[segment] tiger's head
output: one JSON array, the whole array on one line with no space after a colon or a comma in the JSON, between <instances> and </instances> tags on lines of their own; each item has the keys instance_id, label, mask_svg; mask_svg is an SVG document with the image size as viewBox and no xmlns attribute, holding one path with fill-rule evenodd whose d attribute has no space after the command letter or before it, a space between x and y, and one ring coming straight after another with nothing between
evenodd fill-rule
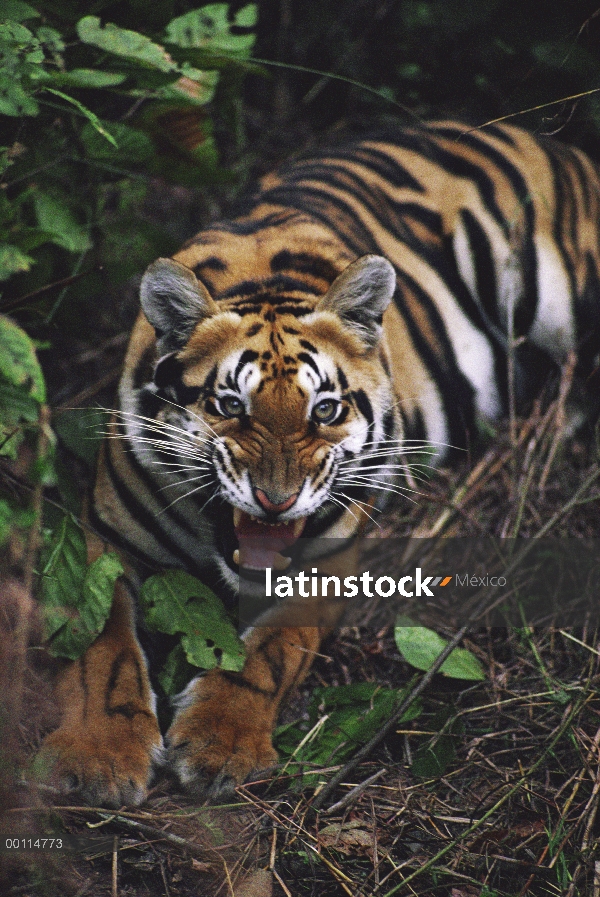
<instances>
[{"instance_id":1,"label":"tiger's head","mask_svg":"<svg viewBox=\"0 0 600 897\"><path fill-rule=\"evenodd\" d=\"M399 446L401 423L396 409L383 335L382 317L395 291L395 272L388 260L370 254L353 263L334 280L325 295L282 295L281 291L215 301L190 269L171 259L158 259L145 273L141 287L141 307L155 334L153 378L136 390L133 406L131 381L122 390L122 406L154 424L158 437L144 439L140 428L131 441L142 463L176 480L182 499L196 501L197 513L214 515L215 562L232 585L240 566L248 570L283 569L289 562L285 554L301 536L349 537L358 530L359 522L374 504L373 483L388 478L394 459L388 446Z\"/></svg>"}]
</instances>

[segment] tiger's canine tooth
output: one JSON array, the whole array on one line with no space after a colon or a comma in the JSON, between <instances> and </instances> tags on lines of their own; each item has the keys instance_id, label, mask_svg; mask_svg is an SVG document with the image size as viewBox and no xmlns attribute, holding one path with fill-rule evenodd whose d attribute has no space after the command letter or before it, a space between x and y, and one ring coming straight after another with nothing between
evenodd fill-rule
<instances>
[{"instance_id":1,"label":"tiger's canine tooth","mask_svg":"<svg viewBox=\"0 0 600 897\"><path fill-rule=\"evenodd\" d=\"M233 560L235 564L239 566L240 558L240 553L239 549L235 549L233 553Z\"/></svg>"},{"instance_id":2,"label":"tiger's canine tooth","mask_svg":"<svg viewBox=\"0 0 600 897\"><path fill-rule=\"evenodd\" d=\"M288 557L283 556L279 553L275 553L273 560L273 567L275 570L282 571L286 569L291 565L292 559Z\"/></svg>"},{"instance_id":3,"label":"tiger's canine tooth","mask_svg":"<svg viewBox=\"0 0 600 897\"><path fill-rule=\"evenodd\" d=\"M306 519L307 518L299 518L294 522L293 533L295 538L299 537L303 529Z\"/></svg>"},{"instance_id":4,"label":"tiger's canine tooth","mask_svg":"<svg viewBox=\"0 0 600 897\"><path fill-rule=\"evenodd\" d=\"M241 509L237 507L233 507L233 521L234 529L238 527L241 521L243 513Z\"/></svg>"}]
</instances>

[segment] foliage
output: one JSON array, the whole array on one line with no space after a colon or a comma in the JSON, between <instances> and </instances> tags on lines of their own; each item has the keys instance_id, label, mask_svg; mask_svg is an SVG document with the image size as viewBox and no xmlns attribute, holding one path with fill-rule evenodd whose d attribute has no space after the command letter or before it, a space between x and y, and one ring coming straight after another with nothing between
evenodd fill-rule
<instances>
[{"instance_id":1,"label":"foliage","mask_svg":"<svg viewBox=\"0 0 600 897\"><path fill-rule=\"evenodd\" d=\"M242 668L245 656L243 644L238 637L221 604L212 591L192 576L180 570L172 570L147 578L140 591L140 601L145 613L146 622L150 629L170 635L181 634L181 647L189 664L206 670L218 666L224 669L237 671ZM176 687L176 670L181 660L180 652L177 648L177 653L169 657L163 676L163 685L168 694Z\"/></svg>"},{"instance_id":2,"label":"foliage","mask_svg":"<svg viewBox=\"0 0 600 897\"><path fill-rule=\"evenodd\" d=\"M406 692L383 687L376 683L363 682L351 685L316 689L309 706L307 721L285 725L276 730L274 742L282 757L287 760L284 771L299 776L303 786L311 777L309 769L340 763L378 732L404 698ZM427 777L441 775L455 757L455 737L463 731L462 723L451 716L451 707L446 707L443 712L429 722L430 730L437 734L417 749L411 769L416 776ZM399 617L394 630L396 644L405 661L420 670L428 670L447 643L433 630L414 625L407 617ZM439 669L442 674L451 678L479 681L485 679L480 663L470 651L456 648ZM399 720L399 725L418 718L422 712L421 701L415 701Z\"/></svg>"},{"instance_id":3,"label":"foliage","mask_svg":"<svg viewBox=\"0 0 600 897\"><path fill-rule=\"evenodd\" d=\"M70 515L65 515L50 537L42 558L41 566L42 586L42 607L49 648L54 655L71 659L79 657L92 643L102 631L110 613L114 584L124 570L117 555L111 552L103 554L88 566L85 537L82 530Z\"/></svg>"},{"instance_id":4,"label":"foliage","mask_svg":"<svg viewBox=\"0 0 600 897\"><path fill-rule=\"evenodd\" d=\"M18 529L41 528L42 518L28 497L37 484L56 482L63 488L59 500L70 508L75 504L72 477L53 457L54 437L47 425L46 386L32 337L56 339L57 328L68 333L104 310L99 300L157 255L169 253L182 238L167 219L164 229L145 227L139 212L155 193L157 179L175 181L193 189L226 181L229 176L220 166L213 134L212 103L221 77L233 68L239 80L253 43L257 8L250 3L230 13L226 3L176 10L173 5L139 19L139 11L125 3L103 15L101 2L89 16L89 7L77 0L57 6L51 0L29 3L5 0L0 11L0 121L3 137L0 152L0 277L3 289L0 310L17 315L22 326L0 314L0 456L2 480L29 483L19 500L7 494L0 497L0 545L10 543ZM88 567L83 531L70 515L45 514L45 545L38 568L46 629L52 652L63 657L78 657L101 631L109 614L114 582L123 570L115 554L107 553ZM236 636L219 630L217 598L189 576L182 587L179 624L184 662L239 668L241 653ZM102 412L64 413L54 421L63 441L75 455L92 464L99 433L103 429ZM149 614L158 628L165 621L163 599L176 580L168 575L147 585ZM191 613L190 590L200 596L207 623ZM58 294L52 283L67 284Z\"/></svg>"},{"instance_id":5,"label":"foliage","mask_svg":"<svg viewBox=\"0 0 600 897\"><path fill-rule=\"evenodd\" d=\"M311 768L340 763L375 734L405 697L405 691L386 688L374 683L362 682L353 685L315 689L308 711L309 717L308 722L294 723L280 727L275 733L274 743L281 756L289 761L285 764L285 772L293 774L308 775L300 780L305 784L311 777L308 773ZM421 712L421 704L416 700L398 722L407 722L418 717Z\"/></svg>"},{"instance_id":6,"label":"foliage","mask_svg":"<svg viewBox=\"0 0 600 897\"><path fill-rule=\"evenodd\" d=\"M0 315L0 460L16 461L20 449L37 431L46 396L45 383L32 342L24 331L8 318ZM20 534L34 523L34 518L31 509L16 502L13 497L0 495L0 548L6 545L13 535ZM40 482L47 482L51 479L52 449L50 444L43 455L39 453L31 469L31 478Z\"/></svg>"},{"instance_id":7,"label":"foliage","mask_svg":"<svg viewBox=\"0 0 600 897\"><path fill-rule=\"evenodd\" d=\"M40 407L45 401L45 385L43 375L36 356L34 346L25 332L8 318L0 316L0 456L16 459L17 451L23 440L25 427L38 421Z\"/></svg>"},{"instance_id":8,"label":"foliage","mask_svg":"<svg viewBox=\"0 0 600 897\"><path fill-rule=\"evenodd\" d=\"M446 641L436 632L425 627L416 625L408 618L400 616L396 622L394 632L396 644L405 661L417 669L427 671L433 664L446 645ZM484 672L477 658L468 650L456 647L440 667L440 673L451 678L480 681L485 678Z\"/></svg>"},{"instance_id":9,"label":"foliage","mask_svg":"<svg viewBox=\"0 0 600 897\"><path fill-rule=\"evenodd\" d=\"M411 769L412 774L424 778L433 778L444 774L447 768L456 759L456 745L459 736L464 734L465 728L462 720L453 715L452 707L448 706L428 719L427 724L429 731L435 734L418 747L414 754Z\"/></svg>"},{"instance_id":10,"label":"foliage","mask_svg":"<svg viewBox=\"0 0 600 897\"><path fill-rule=\"evenodd\" d=\"M150 178L159 176L198 186L222 179L206 105L213 99L219 76L216 70L228 64L239 66L251 47L255 8L247 5L230 23L226 4L216 4L187 12L167 23L159 42L141 33L88 14L69 24L63 33L44 24L44 3L36 9L22 2L5 5L4 22L0 24L0 114L16 121L5 121L5 132L10 135L2 157L5 190L0 207L0 279L6 280L13 274L31 272L34 265L40 263L39 248L50 243L80 257L101 245L106 218L106 185L116 183L127 193L126 176L134 177L150 186ZM181 139L171 123L192 113L195 126ZM69 259L45 255L54 270L43 270L44 277L61 273ZM71 191L72 183L85 184L83 191ZM188 60L202 57L202 70ZM133 257L131 263L142 266L146 260Z\"/></svg>"}]
</instances>

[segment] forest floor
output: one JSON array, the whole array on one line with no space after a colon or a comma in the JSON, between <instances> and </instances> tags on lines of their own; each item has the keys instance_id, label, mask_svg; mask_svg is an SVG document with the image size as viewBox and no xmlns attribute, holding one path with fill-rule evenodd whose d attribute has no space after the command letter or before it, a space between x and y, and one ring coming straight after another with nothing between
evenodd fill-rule
<instances>
[{"instance_id":1,"label":"forest floor","mask_svg":"<svg viewBox=\"0 0 600 897\"><path fill-rule=\"evenodd\" d=\"M541 622L507 620L502 626L485 616L472 623L461 644L479 660L486 678L469 683L438 674L422 690L412 716L403 717L355 767L348 766L360 743L319 753L319 732L327 732L327 688L367 683L399 693L420 680L395 646L393 612L382 598L360 607L346 626L327 642L307 681L285 711L283 735L299 725L314 748L312 762L286 762L267 780L243 785L228 806L208 806L178 792L171 783L160 778L143 807L110 812L102 808L67 804L50 790L23 780L21 773L55 719L46 673L35 649L24 650L16 635L30 607L23 586L15 582L3 595L0 677L3 693L12 695L12 764L3 756L2 865L6 894L131 897L311 895L453 895L579 895L600 893L597 814L600 803L600 645L598 621L591 612L574 618L545 606ZM556 401L535 404L530 415L488 435L483 449L419 483L414 501L400 503L377 522L383 551L401 543L393 540L418 535L427 549L488 536L524 537L523 542L554 536L587 546L592 560L599 519L600 480L595 436L563 440L566 382ZM90 406L106 387L107 356L116 360L124 345L124 336L94 350L104 359L97 379L78 392L74 373L69 401ZM452 608L425 607L420 621L450 639L462 622ZM35 839L64 838L63 850L7 850L6 839ZM337 772L347 769L340 783L315 812L317 796Z\"/></svg>"}]
</instances>

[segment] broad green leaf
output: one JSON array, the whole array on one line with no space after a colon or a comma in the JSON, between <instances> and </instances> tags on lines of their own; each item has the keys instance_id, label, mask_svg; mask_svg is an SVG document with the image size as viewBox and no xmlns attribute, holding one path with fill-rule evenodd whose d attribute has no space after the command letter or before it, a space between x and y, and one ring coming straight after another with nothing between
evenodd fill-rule
<instances>
[{"instance_id":1,"label":"broad green leaf","mask_svg":"<svg viewBox=\"0 0 600 897\"><path fill-rule=\"evenodd\" d=\"M45 550L42 571L42 609L49 649L54 655L71 659L81 656L102 631L110 612L116 579L124 572L118 555L110 552L102 555L88 567L86 563L87 550L83 532L71 516L65 516L54 534L52 544Z\"/></svg>"},{"instance_id":2,"label":"broad green leaf","mask_svg":"<svg viewBox=\"0 0 600 897\"><path fill-rule=\"evenodd\" d=\"M329 750L331 757L334 753L337 759L347 756L356 746L369 740L392 714L395 708L404 696L404 691L384 688L375 683L359 683L354 685L315 690L315 702L319 702L319 713L329 713L328 732L322 741L323 751ZM420 714L419 704L413 704L402 716L401 722L407 722ZM318 762L324 762L329 759L322 753ZM311 719L317 718L313 708Z\"/></svg>"},{"instance_id":3,"label":"broad green leaf","mask_svg":"<svg viewBox=\"0 0 600 897\"><path fill-rule=\"evenodd\" d=\"M213 99L219 75L216 71L206 71L195 68L185 61L181 67L182 77L156 89L155 94L157 98L161 100L181 103L183 98L190 104L201 106L205 105Z\"/></svg>"},{"instance_id":4,"label":"broad green leaf","mask_svg":"<svg viewBox=\"0 0 600 897\"><path fill-rule=\"evenodd\" d=\"M44 379L36 354L34 346L28 335L12 321L4 316L0 316L0 377L15 387L20 387L37 402L43 403L46 397Z\"/></svg>"},{"instance_id":5,"label":"broad green leaf","mask_svg":"<svg viewBox=\"0 0 600 897\"><path fill-rule=\"evenodd\" d=\"M34 206L39 226L51 235L52 242L61 247L71 252L83 252L90 248L91 243L86 227L81 225L76 221L67 205L49 194L37 190L34 195Z\"/></svg>"},{"instance_id":6,"label":"broad green leaf","mask_svg":"<svg viewBox=\"0 0 600 897\"><path fill-rule=\"evenodd\" d=\"M15 117L19 117L24 115L33 116L37 115L39 111L39 106L35 99L27 93L21 85L9 74L2 72L0 75L0 114Z\"/></svg>"},{"instance_id":7,"label":"broad green leaf","mask_svg":"<svg viewBox=\"0 0 600 897\"><path fill-rule=\"evenodd\" d=\"M66 621L70 613L68 609L74 606L80 600L86 569L86 547L85 538L82 530L70 515L66 515L56 529L51 542L44 552L42 563L42 599L45 610L56 609L56 618L46 617L47 634L51 637Z\"/></svg>"},{"instance_id":8,"label":"broad green leaf","mask_svg":"<svg viewBox=\"0 0 600 897\"><path fill-rule=\"evenodd\" d=\"M97 89L119 85L125 81L127 76L125 74L116 72L107 72L91 69L85 69L81 68L72 70L67 72L58 72L52 73L52 81L59 86L89 89Z\"/></svg>"},{"instance_id":9,"label":"broad green leaf","mask_svg":"<svg viewBox=\"0 0 600 897\"><path fill-rule=\"evenodd\" d=\"M70 409L56 417L53 421L54 430L67 448L92 468L95 464L100 444L107 429L107 412L98 408Z\"/></svg>"},{"instance_id":10,"label":"broad green leaf","mask_svg":"<svg viewBox=\"0 0 600 897\"><path fill-rule=\"evenodd\" d=\"M531 47L532 54L537 61L550 68L560 71L562 75L577 74L585 78L594 76L597 70L597 61L594 55L585 49L565 40L558 40L536 44Z\"/></svg>"},{"instance_id":11,"label":"broad green leaf","mask_svg":"<svg viewBox=\"0 0 600 897\"><path fill-rule=\"evenodd\" d=\"M36 29L36 37L52 54L60 54L65 48L64 42L59 32L52 28L45 26L43 26ZM43 61L43 58L39 61Z\"/></svg>"},{"instance_id":12,"label":"broad green leaf","mask_svg":"<svg viewBox=\"0 0 600 897\"><path fill-rule=\"evenodd\" d=\"M89 157L96 160L120 165L127 168L151 163L156 154L156 149L151 139L143 132L129 125L113 121L111 125L111 132L114 137L112 146L99 136L96 128L87 124L83 127L80 136Z\"/></svg>"},{"instance_id":13,"label":"broad green leaf","mask_svg":"<svg viewBox=\"0 0 600 897\"><path fill-rule=\"evenodd\" d=\"M19 22L34 18L39 18L40 14L32 7L21 0L2 0L0 12L0 20Z\"/></svg>"},{"instance_id":14,"label":"broad green leaf","mask_svg":"<svg viewBox=\"0 0 600 897\"><path fill-rule=\"evenodd\" d=\"M117 554L108 553L101 556L87 568L81 587L79 600L73 596L71 602L59 605L43 604L44 616L50 651L56 656L72 659L80 657L102 632L110 613L116 579L124 572Z\"/></svg>"},{"instance_id":15,"label":"broad green leaf","mask_svg":"<svg viewBox=\"0 0 600 897\"><path fill-rule=\"evenodd\" d=\"M244 647L219 600L209 588L187 573L177 570L172 570L150 577L142 586L140 597L149 627L168 634L182 633L181 643L188 661L196 667L208 669L218 666L227 670L241 670L245 659Z\"/></svg>"},{"instance_id":16,"label":"broad green leaf","mask_svg":"<svg viewBox=\"0 0 600 897\"><path fill-rule=\"evenodd\" d=\"M397 622L394 633L396 644L405 661L415 668L426 671L431 667L447 643L441 636L432 630L425 627L412 625L404 618L400 618ZM455 648L439 670L444 675L453 678L478 681L486 678L480 663L474 655L465 649Z\"/></svg>"},{"instance_id":17,"label":"broad green leaf","mask_svg":"<svg viewBox=\"0 0 600 897\"><path fill-rule=\"evenodd\" d=\"M86 16L77 23L77 31L79 38L85 43L90 44L110 53L165 73L178 72L177 66L163 48L146 37L134 31L121 28L111 23L102 26L100 18L93 16Z\"/></svg>"},{"instance_id":18,"label":"broad green leaf","mask_svg":"<svg viewBox=\"0 0 600 897\"><path fill-rule=\"evenodd\" d=\"M119 557L115 552L105 552L88 566L84 577L82 593L83 599L81 610L82 617L86 622L90 631L95 630L94 639L102 630L109 614L113 596L115 581L125 572Z\"/></svg>"},{"instance_id":19,"label":"broad green leaf","mask_svg":"<svg viewBox=\"0 0 600 897\"><path fill-rule=\"evenodd\" d=\"M39 403L35 400L23 389L0 381L0 455L14 460L17 456L17 451L24 437L24 425L37 423L39 416Z\"/></svg>"},{"instance_id":20,"label":"broad green leaf","mask_svg":"<svg viewBox=\"0 0 600 897\"><path fill-rule=\"evenodd\" d=\"M22 422L32 423L37 421L39 416L39 402L34 398L23 387L16 387L11 384L2 382L0 378L0 419L5 427L13 427Z\"/></svg>"},{"instance_id":21,"label":"broad green leaf","mask_svg":"<svg viewBox=\"0 0 600 897\"><path fill-rule=\"evenodd\" d=\"M0 456L15 459L24 435L23 425L37 423L40 411L40 404L45 401L45 385L43 375L36 356L33 344L25 332L9 319L0 315Z\"/></svg>"},{"instance_id":22,"label":"broad green leaf","mask_svg":"<svg viewBox=\"0 0 600 897\"><path fill-rule=\"evenodd\" d=\"M94 113L78 100L58 90L48 87L44 87L46 91L57 96L76 107L84 117L86 117L95 129L107 140L114 145L117 145L113 137L102 124L100 120Z\"/></svg>"},{"instance_id":23,"label":"broad green leaf","mask_svg":"<svg viewBox=\"0 0 600 897\"><path fill-rule=\"evenodd\" d=\"M29 271L32 264L34 264L34 259L22 252L17 247L3 242L0 246L0 281L6 280L16 273Z\"/></svg>"},{"instance_id":24,"label":"broad green leaf","mask_svg":"<svg viewBox=\"0 0 600 897\"><path fill-rule=\"evenodd\" d=\"M196 10L191 11L171 21L166 29L167 42L185 49L202 49L234 56L244 56L248 54L253 45L255 37L253 33L241 34L232 33L232 26L238 29L251 29L257 24L257 4L248 4L235 14L233 22L228 21L228 4L221 3L208 5Z\"/></svg>"},{"instance_id":25,"label":"broad green leaf","mask_svg":"<svg viewBox=\"0 0 600 897\"><path fill-rule=\"evenodd\" d=\"M172 696L178 694L191 680L198 673L198 669L190 664L187 660L185 652L181 644L177 644L169 654L165 663L157 678L166 695Z\"/></svg>"}]
</instances>

